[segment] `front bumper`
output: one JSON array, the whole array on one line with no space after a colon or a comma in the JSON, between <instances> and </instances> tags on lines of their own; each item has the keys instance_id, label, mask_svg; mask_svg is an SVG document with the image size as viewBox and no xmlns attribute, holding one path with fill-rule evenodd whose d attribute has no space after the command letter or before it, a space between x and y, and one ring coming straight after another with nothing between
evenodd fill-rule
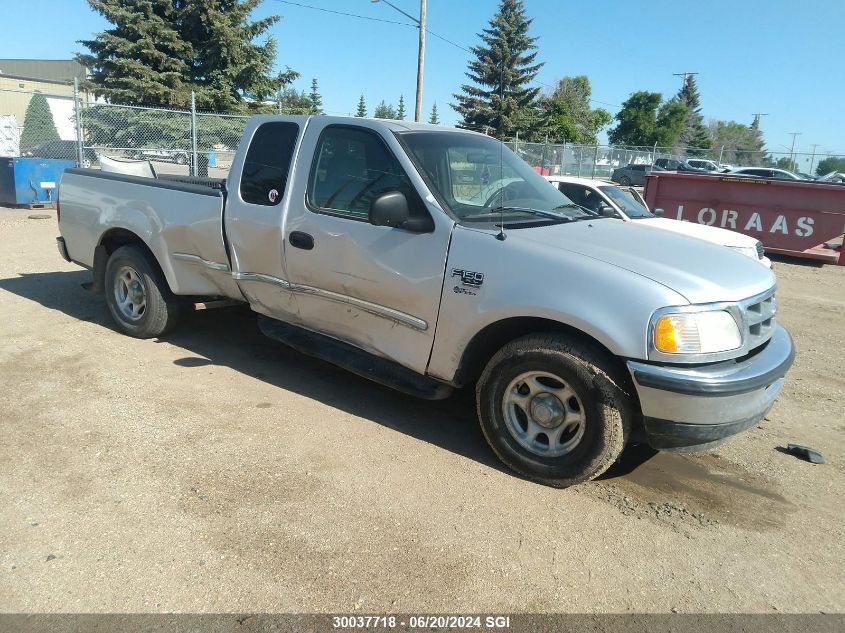
<instances>
[{"instance_id":1,"label":"front bumper","mask_svg":"<svg viewBox=\"0 0 845 633\"><path fill-rule=\"evenodd\" d=\"M656 449L688 452L707 449L744 430L757 424L771 408L784 383L784 376L794 360L795 350L791 337L783 327L777 325L773 335L764 348L753 356L740 361L728 361L705 366L689 367L658 365L633 361L627 363L639 396L644 422L644 428L649 444Z\"/></svg>"}]
</instances>

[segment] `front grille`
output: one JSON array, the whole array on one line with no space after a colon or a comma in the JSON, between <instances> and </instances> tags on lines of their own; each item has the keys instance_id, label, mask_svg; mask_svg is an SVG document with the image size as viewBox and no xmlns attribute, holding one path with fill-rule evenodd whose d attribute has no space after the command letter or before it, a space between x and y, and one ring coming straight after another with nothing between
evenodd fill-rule
<instances>
[{"instance_id":1,"label":"front grille","mask_svg":"<svg viewBox=\"0 0 845 633\"><path fill-rule=\"evenodd\" d=\"M765 251L762 242L758 241L756 243L756 249L758 258L761 259L765 256Z\"/></svg>"},{"instance_id":2,"label":"front grille","mask_svg":"<svg viewBox=\"0 0 845 633\"><path fill-rule=\"evenodd\" d=\"M753 298L742 304L748 344L746 349L752 350L760 346L771 338L775 325L775 317L777 310L777 302L775 298L774 288L766 294Z\"/></svg>"}]
</instances>

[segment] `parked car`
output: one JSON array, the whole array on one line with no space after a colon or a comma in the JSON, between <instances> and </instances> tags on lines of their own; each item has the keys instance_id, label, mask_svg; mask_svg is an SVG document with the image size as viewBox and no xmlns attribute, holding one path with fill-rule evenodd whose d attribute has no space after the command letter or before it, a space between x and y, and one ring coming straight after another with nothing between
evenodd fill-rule
<instances>
[{"instance_id":1,"label":"parked car","mask_svg":"<svg viewBox=\"0 0 845 633\"><path fill-rule=\"evenodd\" d=\"M76 141L72 140L56 140L32 147L24 149L20 152L22 156L52 159L56 159L77 161L78 157L78 146ZM84 148L82 167L91 167L97 160L97 156L94 150L89 148Z\"/></svg>"},{"instance_id":2,"label":"parked car","mask_svg":"<svg viewBox=\"0 0 845 633\"><path fill-rule=\"evenodd\" d=\"M616 461L629 438L637 437L657 448L683 452L706 448L756 424L771 408L794 357L793 340L775 320L775 275L749 258L703 240L599 215L577 206L501 143L483 134L400 121L322 116L255 116L247 124L227 180L147 178L71 168L61 181L58 248L64 258L92 269L91 291L102 293L118 329L133 337L156 338L174 326L185 308L207 296L246 302L256 313L260 330L273 339L406 393L433 399L448 397L457 387L474 386L480 427L496 455L517 472L550 485L567 486L596 477ZM490 201L469 200L471 191L503 178L512 180ZM331 442L322 442L320 451L344 450Z\"/></svg>"},{"instance_id":3,"label":"parked car","mask_svg":"<svg viewBox=\"0 0 845 633\"><path fill-rule=\"evenodd\" d=\"M601 181L565 176L548 176L547 179L572 201L599 214L611 214L627 222L634 221L641 224L701 239L730 248L757 261L770 268L772 263L765 253L762 243L758 240L740 233L717 227L665 218L652 212L638 192L632 188L624 189Z\"/></svg>"},{"instance_id":4,"label":"parked car","mask_svg":"<svg viewBox=\"0 0 845 633\"><path fill-rule=\"evenodd\" d=\"M171 162L180 165L184 165L188 164L190 157L189 152L181 150L161 149L143 149L131 152L131 158L138 160L144 160L164 162Z\"/></svg>"},{"instance_id":5,"label":"parked car","mask_svg":"<svg viewBox=\"0 0 845 633\"><path fill-rule=\"evenodd\" d=\"M668 158L659 158L655 160L655 165L661 167L665 170L672 171L702 173L706 173L707 170L698 168L693 166L687 161Z\"/></svg>"},{"instance_id":6,"label":"parked car","mask_svg":"<svg viewBox=\"0 0 845 633\"><path fill-rule=\"evenodd\" d=\"M614 169L611 175L611 180L618 183L626 186L635 185L641 186L645 184L645 175L654 171L664 171L661 167L650 165L634 164L630 164L624 167Z\"/></svg>"},{"instance_id":7,"label":"parked car","mask_svg":"<svg viewBox=\"0 0 845 633\"><path fill-rule=\"evenodd\" d=\"M691 167L712 173L717 173L726 172L733 167L730 166L721 165L714 161L713 160L697 158L690 158L685 161Z\"/></svg>"},{"instance_id":8,"label":"parked car","mask_svg":"<svg viewBox=\"0 0 845 633\"><path fill-rule=\"evenodd\" d=\"M752 176L761 178L783 180L804 180L803 178L790 171L775 168L753 167L745 167L732 170L729 174L736 175Z\"/></svg>"}]
</instances>

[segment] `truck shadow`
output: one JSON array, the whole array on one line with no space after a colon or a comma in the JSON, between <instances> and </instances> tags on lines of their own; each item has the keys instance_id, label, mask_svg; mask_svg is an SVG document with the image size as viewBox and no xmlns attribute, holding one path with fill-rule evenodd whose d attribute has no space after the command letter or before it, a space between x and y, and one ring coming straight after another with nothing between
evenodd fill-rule
<instances>
[{"instance_id":1,"label":"truck shadow","mask_svg":"<svg viewBox=\"0 0 845 633\"><path fill-rule=\"evenodd\" d=\"M224 366L282 389L302 395L415 438L435 445L503 472L508 472L488 448L475 417L474 393L464 389L450 399L442 401L418 400L369 381L322 361L297 352L263 336L258 329L255 316L247 307L233 307L191 313L177 329L161 340L183 349L187 354L173 362L187 371L209 365ZM90 280L90 273L86 271L22 274L15 278L0 279L0 288L77 319L93 323L116 332L103 297L89 294L79 285ZM244 406L270 407L270 403L244 402Z\"/></svg>"}]
</instances>

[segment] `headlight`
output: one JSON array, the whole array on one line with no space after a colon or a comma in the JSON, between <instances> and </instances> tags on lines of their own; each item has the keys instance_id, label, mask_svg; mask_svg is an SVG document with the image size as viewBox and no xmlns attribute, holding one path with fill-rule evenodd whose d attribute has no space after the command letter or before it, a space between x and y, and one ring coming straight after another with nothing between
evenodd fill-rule
<instances>
[{"instance_id":1,"label":"headlight","mask_svg":"<svg viewBox=\"0 0 845 633\"><path fill-rule=\"evenodd\" d=\"M739 253L747 256L755 260L759 259L758 251L756 247L741 247L729 247Z\"/></svg>"},{"instance_id":2,"label":"headlight","mask_svg":"<svg viewBox=\"0 0 845 633\"><path fill-rule=\"evenodd\" d=\"M657 351L669 354L703 354L727 351L739 348L742 343L742 338L737 324L733 316L727 311L708 311L704 312L688 312L662 315L656 320L653 333L653 344Z\"/></svg>"}]
</instances>

